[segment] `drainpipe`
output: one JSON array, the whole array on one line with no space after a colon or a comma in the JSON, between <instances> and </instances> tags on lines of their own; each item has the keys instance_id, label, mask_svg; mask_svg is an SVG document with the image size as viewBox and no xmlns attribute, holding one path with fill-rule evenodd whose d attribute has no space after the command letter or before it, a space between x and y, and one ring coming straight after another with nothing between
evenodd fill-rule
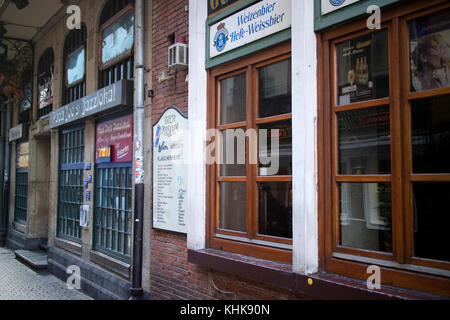
<instances>
[{"instance_id":1,"label":"drainpipe","mask_svg":"<svg viewBox=\"0 0 450 320\"><path fill-rule=\"evenodd\" d=\"M143 295L142 282L143 232L144 189L144 70L144 0L136 0L135 7L136 24L135 47L135 95L134 118L135 166L135 192L134 215L133 244L132 273L132 286L130 292L130 300L136 300L141 299Z\"/></svg>"},{"instance_id":2,"label":"drainpipe","mask_svg":"<svg viewBox=\"0 0 450 320\"><path fill-rule=\"evenodd\" d=\"M5 236L7 231L9 211L9 186L10 164L10 152L9 133L11 122L12 109L14 100L10 100L7 104L6 118L5 133L5 141L4 164L4 169L3 192L3 207L2 209L3 215L2 219L0 223L2 234L4 229Z\"/></svg>"},{"instance_id":3,"label":"drainpipe","mask_svg":"<svg viewBox=\"0 0 450 320\"><path fill-rule=\"evenodd\" d=\"M6 123L5 119L6 113L5 113L3 101L0 101L0 122L1 120L0 127L0 172L3 173L4 171L4 149L6 136L5 131L5 127ZM6 222L6 214L3 209L3 201L0 201L0 247L4 246L6 238L7 225ZM3 194L3 179L4 175L0 173L0 194Z\"/></svg>"}]
</instances>

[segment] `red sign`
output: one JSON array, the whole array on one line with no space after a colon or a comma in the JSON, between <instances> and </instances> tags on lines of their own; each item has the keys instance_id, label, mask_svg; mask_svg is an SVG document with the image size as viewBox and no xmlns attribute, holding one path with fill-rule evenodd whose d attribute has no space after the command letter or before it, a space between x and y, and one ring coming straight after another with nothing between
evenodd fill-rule
<instances>
[{"instance_id":1,"label":"red sign","mask_svg":"<svg viewBox=\"0 0 450 320\"><path fill-rule=\"evenodd\" d=\"M131 162L133 158L133 135L132 137L133 129L132 115L97 124L96 129L96 163L100 163L99 159L100 151L104 150L105 146L112 146L111 155L111 162L115 163L122 162Z\"/></svg>"}]
</instances>

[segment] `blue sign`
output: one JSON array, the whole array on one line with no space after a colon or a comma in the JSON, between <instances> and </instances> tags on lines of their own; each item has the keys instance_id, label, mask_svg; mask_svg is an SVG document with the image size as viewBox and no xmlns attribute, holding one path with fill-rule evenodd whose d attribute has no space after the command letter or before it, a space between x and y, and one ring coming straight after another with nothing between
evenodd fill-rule
<instances>
[{"instance_id":1,"label":"blue sign","mask_svg":"<svg viewBox=\"0 0 450 320\"><path fill-rule=\"evenodd\" d=\"M89 175L88 178L88 183L92 183L92 175Z\"/></svg>"},{"instance_id":2,"label":"blue sign","mask_svg":"<svg viewBox=\"0 0 450 320\"><path fill-rule=\"evenodd\" d=\"M92 191L88 190L86 192L86 201L90 201L91 199L91 192Z\"/></svg>"},{"instance_id":3,"label":"blue sign","mask_svg":"<svg viewBox=\"0 0 450 320\"><path fill-rule=\"evenodd\" d=\"M91 169L91 163L87 163L86 166L86 171L90 171Z\"/></svg>"}]
</instances>

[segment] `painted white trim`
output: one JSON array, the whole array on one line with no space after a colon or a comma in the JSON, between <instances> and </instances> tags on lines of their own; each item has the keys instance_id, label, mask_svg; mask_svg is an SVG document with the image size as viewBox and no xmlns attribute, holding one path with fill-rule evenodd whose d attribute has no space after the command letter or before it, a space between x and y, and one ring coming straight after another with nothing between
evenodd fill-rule
<instances>
[{"instance_id":1,"label":"painted white trim","mask_svg":"<svg viewBox=\"0 0 450 320\"><path fill-rule=\"evenodd\" d=\"M317 179L317 133L317 66L316 37L314 31L314 1L302 1L292 0L292 11L293 15L292 28L292 97L293 154L293 272L303 274L311 274L318 271L318 236Z\"/></svg>"},{"instance_id":2,"label":"painted white trim","mask_svg":"<svg viewBox=\"0 0 450 320\"><path fill-rule=\"evenodd\" d=\"M206 31L205 22L207 18L207 6L204 1L190 0L189 3L189 81L188 90L189 94L188 98L189 116L189 160L187 198L187 243L188 249L197 250L205 248L206 236L206 177L205 154L205 141L207 124L206 120L207 110L207 74L205 68L205 39Z\"/></svg>"}]
</instances>

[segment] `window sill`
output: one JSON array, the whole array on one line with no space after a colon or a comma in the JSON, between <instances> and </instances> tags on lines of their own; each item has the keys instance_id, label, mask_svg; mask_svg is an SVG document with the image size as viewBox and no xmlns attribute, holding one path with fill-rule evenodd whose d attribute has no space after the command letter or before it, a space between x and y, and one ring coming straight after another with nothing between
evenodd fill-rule
<instances>
[{"instance_id":1,"label":"window sill","mask_svg":"<svg viewBox=\"0 0 450 320\"><path fill-rule=\"evenodd\" d=\"M90 258L91 262L103 267L108 270L126 279L130 279L130 273L131 267L130 265L118 260L97 251L90 251Z\"/></svg>"},{"instance_id":2,"label":"window sill","mask_svg":"<svg viewBox=\"0 0 450 320\"><path fill-rule=\"evenodd\" d=\"M262 283L291 291L304 296L317 299L356 300L385 300L434 299L431 295L390 287L384 286L379 290L369 290L365 282L330 274L320 273L308 276L297 274L292 271L292 266L221 251L213 249L203 249L198 251L192 250L188 250L188 262L207 268L241 277L245 279ZM307 284L312 280L312 285Z\"/></svg>"},{"instance_id":3,"label":"window sill","mask_svg":"<svg viewBox=\"0 0 450 320\"><path fill-rule=\"evenodd\" d=\"M70 253L77 255L81 257L82 255L82 245L77 243L68 241L60 238L55 238L54 241L55 246L59 248L69 252Z\"/></svg>"}]
</instances>

